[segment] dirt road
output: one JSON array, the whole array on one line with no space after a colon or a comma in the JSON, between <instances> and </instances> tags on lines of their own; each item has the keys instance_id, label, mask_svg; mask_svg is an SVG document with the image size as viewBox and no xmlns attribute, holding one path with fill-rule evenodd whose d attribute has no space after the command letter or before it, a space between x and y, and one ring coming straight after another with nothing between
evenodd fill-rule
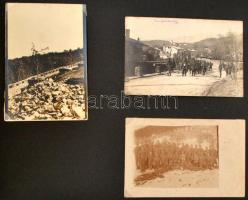
<instances>
[{"instance_id":1,"label":"dirt road","mask_svg":"<svg viewBox=\"0 0 248 200\"><path fill-rule=\"evenodd\" d=\"M205 76L198 74L194 77L188 72L186 76L183 77L181 73L174 73L170 76L164 74L160 75L143 77L129 80L130 81L125 82L125 93L128 95L145 95L182 96L243 96L243 88L242 81L234 81L229 84L229 80L230 82L232 78L226 77L225 72L221 73L223 74L221 78L219 76L219 71L218 69L219 61L213 61L213 67L212 71L208 71ZM209 89L214 90L212 87L218 84L226 83L228 81L228 87L232 87L229 93L222 88L222 90L218 90L218 92L213 93L213 91L209 93ZM239 73L240 77L238 78L243 81L243 74Z\"/></svg>"}]
</instances>

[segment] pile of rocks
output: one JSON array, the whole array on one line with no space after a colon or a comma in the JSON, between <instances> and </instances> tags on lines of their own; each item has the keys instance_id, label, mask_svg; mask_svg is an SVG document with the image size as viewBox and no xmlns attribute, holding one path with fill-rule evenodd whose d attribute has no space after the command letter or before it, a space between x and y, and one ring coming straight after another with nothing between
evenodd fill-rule
<instances>
[{"instance_id":1,"label":"pile of rocks","mask_svg":"<svg viewBox=\"0 0 248 200\"><path fill-rule=\"evenodd\" d=\"M83 85L74 85L66 84L63 82L55 82L51 78L27 87L22 89L21 93L14 96L8 102L9 112L11 116L14 120L22 119L27 120L56 120L60 119L65 120L81 119L85 119L85 91Z\"/></svg>"}]
</instances>

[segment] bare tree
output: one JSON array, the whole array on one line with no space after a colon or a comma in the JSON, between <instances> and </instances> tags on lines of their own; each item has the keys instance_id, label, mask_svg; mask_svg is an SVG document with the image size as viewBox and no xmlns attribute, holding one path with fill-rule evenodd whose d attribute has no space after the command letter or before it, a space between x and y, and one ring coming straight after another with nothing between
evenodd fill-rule
<instances>
[{"instance_id":1,"label":"bare tree","mask_svg":"<svg viewBox=\"0 0 248 200\"><path fill-rule=\"evenodd\" d=\"M49 50L49 47L48 47L38 50L35 48L35 45L32 41L32 47L31 49L32 53L32 57L34 58L34 63L36 67L36 76L38 79L39 69L39 64L38 55L44 52L45 51Z\"/></svg>"}]
</instances>

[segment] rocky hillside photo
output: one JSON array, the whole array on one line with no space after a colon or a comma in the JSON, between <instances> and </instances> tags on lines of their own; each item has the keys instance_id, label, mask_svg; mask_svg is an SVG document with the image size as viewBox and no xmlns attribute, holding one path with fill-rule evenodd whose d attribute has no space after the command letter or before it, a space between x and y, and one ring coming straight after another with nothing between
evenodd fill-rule
<instances>
[{"instance_id":1,"label":"rocky hillside photo","mask_svg":"<svg viewBox=\"0 0 248 200\"><path fill-rule=\"evenodd\" d=\"M77 48L79 49L71 50L66 50L62 52L52 52L44 54L38 54L35 56L26 56L19 58L8 60L8 68L7 66L8 73L8 77L6 77L6 80L8 80L9 84L22 80L35 75L37 74L37 70L36 66L38 65L38 74L51 70L55 69L62 66L70 65L74 63L79 62L83 60L83 49Z\"/></svg>"}]
</instances>

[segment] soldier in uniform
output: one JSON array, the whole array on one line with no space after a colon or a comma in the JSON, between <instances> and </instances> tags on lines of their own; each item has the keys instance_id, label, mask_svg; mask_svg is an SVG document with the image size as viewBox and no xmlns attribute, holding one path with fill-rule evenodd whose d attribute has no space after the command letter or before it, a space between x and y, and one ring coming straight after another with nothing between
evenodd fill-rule
<instances>
[{"instance_id":1,"label":"soldier in uniform","mask_svg":"<svg viewBox=\"0 0 248 200\"><path fill-rule=\"evenodd\" d=\"M226 71L227 75L231 75L231 70L232 66L230 62L228 62L226 66L227 70Z\"/></svg>"},{"instance_id":2,"label":"soldier in uniform","mask_svg":"<svg viewBox=\"0 0 248 200\"><path fill-rule=\"evenodd\" d=\"M222 77L222 73L223 67L224 65L222 61L220 61L219 67L220 79Z\"/></svg>"},{"instance_id":3,"label":"soldier in uniform","mask_svg":"<svg viewBox=\"0 0 248 200\"><path fill-rule=\"evenodd\" d=\"M171 144L170 160L170 167L171 169L175 169L176 161L177 152L176 149L176 144L174 143Z\"/></svg>"},{"instance_id":4,"label":"soldier in uniform","mask_svg":"<svg viewBox=\"0 0 248 200\"><path fill-rule=\"evenodd\" d=\"M197 65L198 63L197 68L197 73L200 74L202 70L202 61L200 60L198 60L198 61Z\"/></svg>"},{"instance_id":5,"label":"soldier in uniform","mask_svg":"<svg viewBox=\"0 0 248 200\"><path fill-rule=\"evenodd\" d=\"M192 77L193 76L195 76L196 75L197 63L195 59L192 59L191 68Z\"/></svg>"},{"instance_id":6,"label":"soldier in uniform","mask_svg":"<svg viewBox=\"0 0 248 200\"><path fill-rule=\"evenodd\" d=\"M202 74L205 75L207 70L207 62L205 61L203 61L202 68Z\"/></svg>"},{"instance_id":7,"label":"soldier in uniform","mask_svg":"<svg viewBox=\"0 0 248 200\"><path fill-rule=\"evenodd\" d=\"M169 58L167 66L168 71L168 75L171 76L172 66L171 58Z\"/></svg>"},{"instance_id":8,"label":"soldier in uniform","mask_svg":"<svg viewBox=\"0 0 248 200\"><path fill-rule=\"evenodd\" d=\"M192 166L192 149L190 145L186 144L185 147L185 169L190 169Z\"/></svg>"},{"instance_id":9,"label":"soldier in uniform","mask_svg":"<svg viewBox=\"0 0 248 200\"><path fill-rule=\"evenodd\" d=\"M160 152L160 143L157 143L153 145L154 149L153 147L154 151L153 158L153 169L159 169L160 167L160 159L161 161L160 157L161 153Z\"/></svg>"},{"instance_id":10,"label":"soldier in uniform","mask_svg":"<svg viewBox=\"0 0 248 200\"><path fill-rule=\"evenodd\" d=\"M143 157L144 155L143 160L143 171L144 171L149 168L149 144L146 143L143 147Z\"/></svg>"},{"instance_id":11,"label":"soldier in uniform","mask_svg":"<svg viewBox=\"0 0 248 200\"><path fill-rule=\"evenodd\" d=\"M213 64L212 62L209 62L209 70L213 71L212 70Z\"/></svg>"},{"instance_id":12,"label":"soldier in uniform","mask_svg":"<svg viewBox=\"0 0 248 200\"><path fill-rule=\"evenodd\" d=\"M168 153L169 155L169 146L167 142L165 142L161 145L163 145L162 150L162 159L161 157L162 161L162 164L164 169L168 170L169 166L169 161L168 157L169 159Z\"/></svg>"},{"instance_id":13,"label":"soldier in uniform","mask_svg":"<svg viewBox=\"0 0 248 200\"><path fill-rule=\"evenodd\" d=\"M206 169L207 167L207 154L206 156L205 151L200 145L199 147L199 153L198 151L199 155L200 165L200 169Z\"/></svg>"},{"instance_id":14,"label":"soldier in uniform","mask_svg":"<svg viewBox=\"0 0 248 200\"><path fill-rule=\"evenodd\" d=\"M186 76L187 72L187 66L185 62L183 62L182 69L182 76Z\"/></svg>"},{"instance_id":15,"label":"soldier in uniform","mask_svg":"<svg viewBox=\"0 0 248 200\"><path fill-rule=\"evenodd\" d=\"M167 153L167 168L170 169L171 169L173 164L173 159L172 161L173 157L173 152L174 154L173 150L174 152L173 147L173 146L170 142L167 146L167 150L168 148Z\"/></svg>"},{"instance_id":16,"label":"soldier in uniform","mask_svg":"<svg viewBox=\"0 0 248 200\"><path fill-rule=\"evenodd\" d=\"M204 60L201 61L200 69L202 74L203 74L204 62Z\"/></svg>"},{"instance_id":17,"label":"soldier in uniform","mask_svg":"<svg viewBox=\"0 0 248 200\"><path fill-rule=\"evenodd\" d=\"M194 169L199 169L200 166L198 165L200 164L199 161L199 153L198 155L199 150L198 146L195 145L193 149L193 161Z\"/></svg>"},{"instance_id":18,"label":"soldier in uniform","mask_svg":"<svg viewBox=\"0 0 248 200\"><path fill-rule=\"evenodd\" d=\"M153 145L151 144L149 144L148 149L148 169L153 169L153 157L154 159L153 155L153 150L154 152L153 147Z\"/></svg>"},{"instance_id":19,"label":"soldier in uniform","mask_svg":"<svg viewBox=\"0 0 248 200\"><path fill-rule=\"evenodd\" d=\"M179 157L179 152L178 147L176 143L173 143L173 147L174 151L172 152L174 152L172 158L173 168L176 169L177 169Z\"/></svg>"},{"instance_id":20,"label":"soldier in uniform","mask_svg":"<svg viewBox=\"0 0 248 200\"><path fill-rule=\"evenodd\" d=\"M210 160L211 168L213 168L217 167L217 159L218 159L217 155L217 151L213 149L211 149L209 150L209 154Z\"/></svg>"},{"instance_id":21,"label":"soldier in uniform","mask_svg":"<svg viewBox=\"0 0 248 200\"><path fill-rule=\"evenodd\" d=\"M236 66L235 66L234 62L231 62L230 65L231 70L232 78L236 80L237 76Z\"/></svg>"},{"instance_id":22,"label":"soldier in uniform","mask_svg":"<svg viewBox=\"0 0 248 200\"><path fill-rule=\"evenodd\" d=\"M193 170L193 165L194 159L193 161L194 157L194 148L192 144L189 146L189 147L186 159L187 159L187 169Z\"/></svg>"},{"instance_id":23,"label":"soldier in uniform","mask_svg":"<svg viewBox=\"0 0 248 200\"><path fill-rule=\"evenodd\" d=\"M146 170L147 166L146 168L146 161L147 155L145 151L145 145L141 145L140 150L140 155L139 160L140 158L140 169L142 172Z\"/></svg>"},{"instance_id":24,"label":"soldier in uniform","mask_svg":"<svg viewBox=\"0 0 248 200\"><path fill-rule=\"evenodd\" d=\"M183 144L180 150L180 163L179 164L182 169L185 169L187 167L185 166L186 160L186 148L184 144Z\"/></svg>"}]
</instances>

